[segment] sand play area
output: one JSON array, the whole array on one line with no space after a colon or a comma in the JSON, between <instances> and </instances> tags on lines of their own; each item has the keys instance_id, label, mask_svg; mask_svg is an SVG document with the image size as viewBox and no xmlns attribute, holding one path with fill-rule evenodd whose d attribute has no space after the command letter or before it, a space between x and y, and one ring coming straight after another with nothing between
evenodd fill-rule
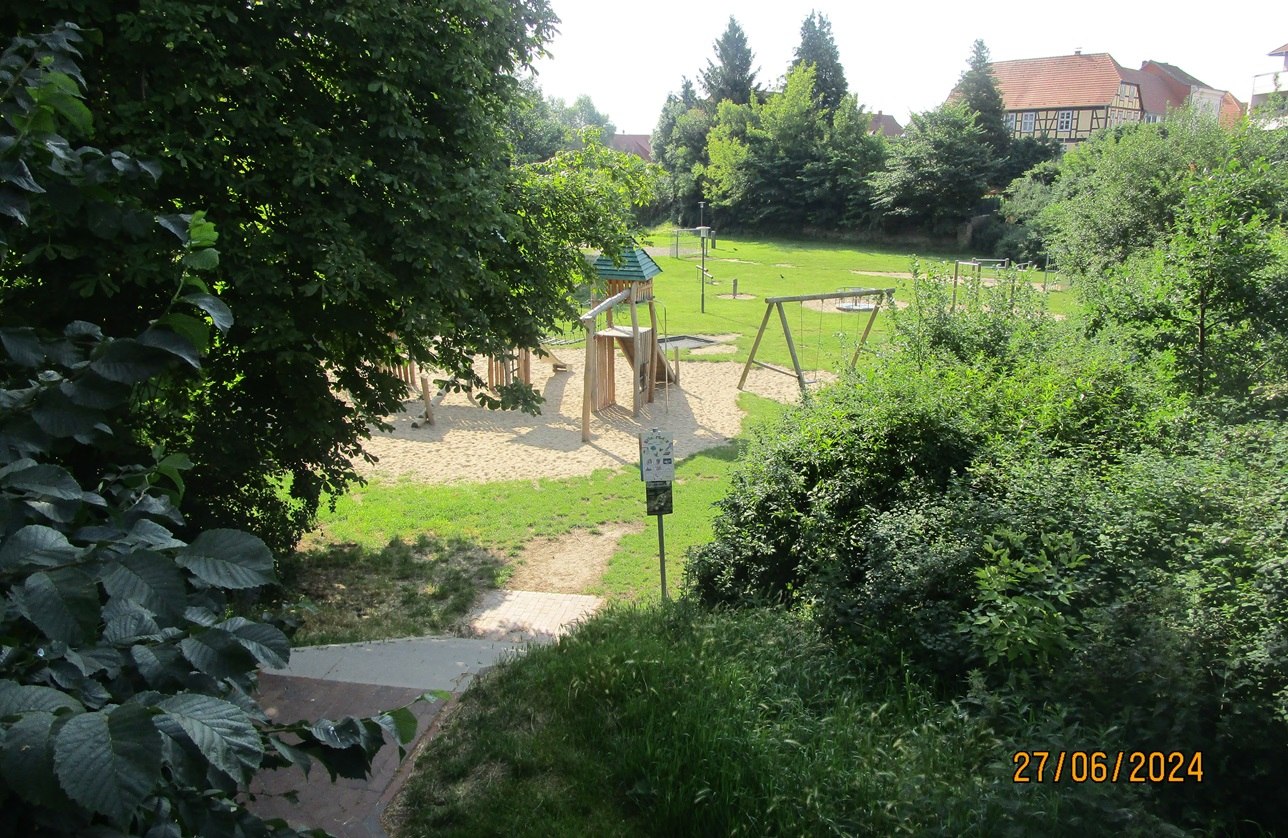
<instances>
[{"instance_id":1,"label":"sand play area","mask_svg":"<svg viewBox=\"0 0 1288 838\"><path fill-rule=\"evenodd\" d=\"M512 411L491 411L471 404L463 394L449 394L435 409L433 426L419 418L423 404L417 400L405 402L403 412L387 419L394 427L391 432L374 431L365 449L380 459L375 465L358 464L365 475L436 483L477 482L586 475L598 470L638 464L638 431L656 427L672 433L677 460L728 441L739 432L744 413L736 406L742 363L681 361L679 384L658 385L654 403L643 406L639 417L631 417L630 364L619 354L615 362L617 405L592 416L592 442L581 443L584 350L568 346L556 352L569 369L557 373L545 359L532 358L532 385L546 398L540 417ZM797 401L800 394L796 378L755 367L749 376L745 391L786 403Z\"/></svg>"}]
</instances>

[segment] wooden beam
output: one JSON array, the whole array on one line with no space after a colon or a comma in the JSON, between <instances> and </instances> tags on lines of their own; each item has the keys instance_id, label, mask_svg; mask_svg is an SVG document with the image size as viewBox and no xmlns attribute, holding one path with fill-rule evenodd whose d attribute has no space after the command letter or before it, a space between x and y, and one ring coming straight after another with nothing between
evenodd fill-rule
<instances>
[{"instance_id":1,"label":"wooden beam","mask_svg":"<svg viewBox=\"0 0 1288 838\"><path fill-rule=\"evenodd\" d=\"M782 325L788 349L799 385L803 394L808 394L808 385L804 376L790 329L789 323L782 302L775 303L778 312L780 321Z\"/></svg>"},{"instance_id":2,"label":"wooden beam","mask_svg":"<svg viewBox=\"0 0 1288 838\"><path fill-rule=\"evenodd\" d=\"M766 310L752 347L747 361L742 372L737 388L741 391L744 387L749 373L767 326L772 309L771 305L767 305Z\"/></svg>"}]
</instances>

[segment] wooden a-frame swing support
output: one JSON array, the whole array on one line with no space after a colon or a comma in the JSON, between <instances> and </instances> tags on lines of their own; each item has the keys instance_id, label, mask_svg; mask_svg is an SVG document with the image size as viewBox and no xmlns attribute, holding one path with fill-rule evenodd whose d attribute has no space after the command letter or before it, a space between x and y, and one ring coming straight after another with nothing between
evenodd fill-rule
<instances>
[{"instance_id":1,"label":"wooden a-frame swing support","mask_svg":"<svg viewBox=\"0 0 1288 838\"><path fill-rule=\"evenodd\" d=\"M738 384L738 389L743 390L752 365L796 377L803 395L808 393L808 383L801 365L787 316L783 307L783 303L851 299L876 297L876 301L871 310L871 314L847 367L850 371L855 367L860 352L865 344L884 301L893 298L894 288L882 289L855 289L815 294L774 297L766 298L766 310ZM793 366L793 370L755 360L757 352L769 322L772 313L776 308Z\"/></svg>"}]
</instances>

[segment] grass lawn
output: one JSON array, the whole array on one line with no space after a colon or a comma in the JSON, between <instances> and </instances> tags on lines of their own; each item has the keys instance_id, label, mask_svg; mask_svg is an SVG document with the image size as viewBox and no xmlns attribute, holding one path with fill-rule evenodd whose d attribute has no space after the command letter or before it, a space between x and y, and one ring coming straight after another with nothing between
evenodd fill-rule
<instances>
[{"instance_id":1,"label":"grass lawn","mask_svg":"<svg viewBox=\"0 0 1288 838\"><path fill-rule=\"evenodd\" d=\"M626 468L573 478L444 485L376 480L337 499L335 511L323 510L318 529L306 539L299 553L282 561L282 574L289 605L303 624L293 639L297 645L362 641L446 631L465 614L478 591L503 584L508 572L499 556L516 557L529 539L562 535L577 527L592 530L613 522L648 521L643 532L624 536L601 582L583 593L646 602L659 600L656 521L644 515L644 488L636 469ZM669 588L678 591L686 549L710 540L716 501L723 497L741 443L737 441L692 455L678 464L673 514L665 520ZM785 406L745 392L738 400L745 413L744 431L779 414Z\"/></svg>"},{"instance_id":2,"label":"grass lawn","mask_svg":"<svg viewBox=\"0 0 1288 838\"><path fill-rule=\"evenodd\" d=\"M707 255L706 268L715 280L705 288L705 313L697 274L700 257L688 255L678 259L665 255L653 257L664 272L654 279L660 329L667 334L737 334L735 355L704 356L682 353L682 360L745 362L765 313L765 297L821 293L846 288L895 288L895 300L910 300L911 280L880 274L909 272L913 254L888 249L823 242L798 242L722 237ZM785 307L803 368L839 371L847 364L869 318L866 312L814 311L794 302ZM784 366L791 366L783 331L775 314L757 353L757 359ZM1078 309L1074 295L1058 283L1059 277L1053 274L1046 300L1049 312L1064 317ZM955 259L970 259L972 254L930 253L918 255L924 271L937 264L951 278ZM879 315L868 343L879 343L887 338L890 320L885 313ZM669 238L661 231L648 240L653 248L669 248ZM730 295L735 277L741 299L721 299L721 295ZM1025 280L1040 283L1046 278L1038 271L1024 276ZM991 279L996 272L988 268L983 275Z\"/></svg>"}]
</instances>

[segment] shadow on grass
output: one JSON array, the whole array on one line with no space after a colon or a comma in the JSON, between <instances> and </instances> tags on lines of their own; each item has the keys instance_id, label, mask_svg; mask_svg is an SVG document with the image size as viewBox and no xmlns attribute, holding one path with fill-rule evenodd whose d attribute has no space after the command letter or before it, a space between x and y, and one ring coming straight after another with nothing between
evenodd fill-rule
<instances>
[{"instance_id":1,"label":"shadow on grass","mask_svg":"<svg viewBox=\"0 0 1288 838\"><path fill-rule=\"evenodd\" d=\"M347 542L294 553L280 561L281 590L277 601L300 624L291 641L295 646L355 642L448 632L463 618L482 591L497 587L504 567L500 558L478 545L461 539L443 540L422 534L413 544L395 538L386 548L370 549Z\"/></svg>"}]
</instances>

